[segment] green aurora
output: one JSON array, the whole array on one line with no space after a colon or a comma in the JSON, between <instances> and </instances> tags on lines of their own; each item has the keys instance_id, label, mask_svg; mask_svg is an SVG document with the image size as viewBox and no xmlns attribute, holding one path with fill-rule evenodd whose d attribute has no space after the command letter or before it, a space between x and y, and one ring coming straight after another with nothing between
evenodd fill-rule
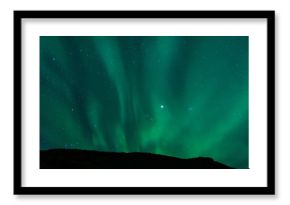
<instances>
[{"instance_id":1,"label":"green aurora","mask_svg":"<svg viewBox=\"0 0 290 205\"><path fill-rule=\"evenodd\" d=\"M144 152L155 153L184 158L191 158L201 156L211 157L220 162L236 168L248 168L248 36L242 36L81 36L40 36L40 149L69 148L116 152Z\"/></svg>"}]
</instances>

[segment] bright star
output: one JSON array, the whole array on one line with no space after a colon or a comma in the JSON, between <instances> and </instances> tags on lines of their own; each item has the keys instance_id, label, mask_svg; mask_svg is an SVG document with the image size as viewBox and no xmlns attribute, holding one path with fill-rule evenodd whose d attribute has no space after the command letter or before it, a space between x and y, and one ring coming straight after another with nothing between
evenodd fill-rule
<instances>
[{"instance_id":1,"label":"bright star","mask_svg":"<svg viewBox=\"0 0 290 205\"><path fill-rule=\"evenodd\" d=\"M160 105L160 108L163 109L164 107L164 105Z\"/></svg>"}]
</instances>

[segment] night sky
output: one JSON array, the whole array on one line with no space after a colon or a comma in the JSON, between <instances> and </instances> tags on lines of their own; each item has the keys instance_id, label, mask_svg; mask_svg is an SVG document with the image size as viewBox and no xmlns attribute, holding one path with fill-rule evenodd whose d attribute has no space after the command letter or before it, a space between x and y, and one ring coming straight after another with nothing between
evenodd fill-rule
<instances>
[{"instance_id":1,"label":"night sky","mask_svg":"<svg viewBox=\"0 0 290 205\"><path fill-rule=\"evenodd\" d=\"M248 168L248 36L186 36L115 36L97 37L91 36L75 37L41 36L40 41L40 150L57 148L93 150L115 152L144 152L155 153L184 158L191 158L200 156L211 157L220 162L236 168Z\"/></svg>"}]
</instances>

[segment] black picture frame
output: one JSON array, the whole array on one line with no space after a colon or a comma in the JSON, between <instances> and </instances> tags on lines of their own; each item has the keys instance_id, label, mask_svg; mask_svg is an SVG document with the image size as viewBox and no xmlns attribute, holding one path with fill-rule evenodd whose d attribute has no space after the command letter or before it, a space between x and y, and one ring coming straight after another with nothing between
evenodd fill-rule
<instances>
[{"instance_id":1,"label":"black picture frame","mask_svg":"<svg viewBox=\"0 0 290 205\"><path fill-rule=\"evenodd\" d=\"M116 194L120 195L124 194L153 195L166 195L215 194L213 195L225 194L229 195L232 194L239 195L244 194L251 195L255 194L264 195L275 195L275 101L275 11L14 11L14 194L20 195L35 194L75 194ZM22 154L22 108L22 99L23 95L22 91L22 55L21 51L22 47L22 19L32 19L35 18L41 19L64 18L159 18L199 18L240 19L266 19L267 23L267 119L267 187L24 187L22 184L22 171L23 161L21 160Z\"/></svg>"}]
</instances>

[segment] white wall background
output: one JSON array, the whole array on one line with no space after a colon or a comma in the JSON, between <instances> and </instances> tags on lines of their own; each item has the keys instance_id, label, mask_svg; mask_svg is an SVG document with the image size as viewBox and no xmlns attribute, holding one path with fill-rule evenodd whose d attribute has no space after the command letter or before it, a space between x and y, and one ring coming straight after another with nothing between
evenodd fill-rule
<instances>
[{"instance_id":1,"label":"white wall background","mask_svg":"<svg viewBox=\"0 0 290 205\"><path fill-rule=\"evenodd\" d=\"M229 0L203 0L199 1L187 0L171 1L173 0L145 0L141 1L127 0L108 0L104 1L92 0L72 0L68 1L54 0L41 1L33 0L2 0L0 4L0 97L0 122L1 138L0 142L1 146L0 151L0 203L5 205L16 204L42 205L43 204L65 205L84 204L124 204L128 205L133 204L168 205L173 204L221 204L225 205L240 204L289 204L290 198L289 190L290 180L290 148L290 134L289 130L290 122L290 65L288 47L290 47L290 15L288 1L276 1L266 0L262 1L248 0L239 0L235 1ZM276 10L276 196L14 196L13 193L13 10Z\"/></svg>"}]
</instances>

